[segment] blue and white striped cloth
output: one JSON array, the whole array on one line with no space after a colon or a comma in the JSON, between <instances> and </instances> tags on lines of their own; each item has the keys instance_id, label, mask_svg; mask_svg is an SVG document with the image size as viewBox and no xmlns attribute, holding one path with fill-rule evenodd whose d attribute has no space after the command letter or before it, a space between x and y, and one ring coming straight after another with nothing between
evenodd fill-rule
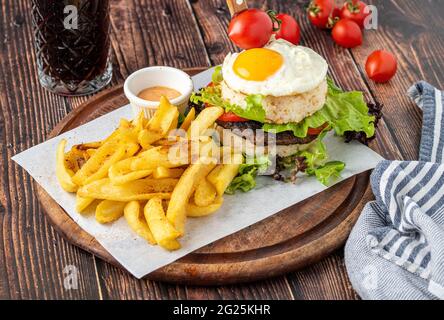
<instances>
[{"instance_id":1,"label":"blue and white striped cloth","mask_svg":"<svg viewBox=\"0 0 444 320\"><path fill-rule=\"evenodd\" d=\"M423 111L424 116L419 161L383 161L372 174L371 183L376 200L367 205L352 232L345 249L345 262L349 276L354 288L363 299L444 299L444 131L443 92L424 82L420 82L409 90L409 94Z\"/></svg>"}]
</instances>

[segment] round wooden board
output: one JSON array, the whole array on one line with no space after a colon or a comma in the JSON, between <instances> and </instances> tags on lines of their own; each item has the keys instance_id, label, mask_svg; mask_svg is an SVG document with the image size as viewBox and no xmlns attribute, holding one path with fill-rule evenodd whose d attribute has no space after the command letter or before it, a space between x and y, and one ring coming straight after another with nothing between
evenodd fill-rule
<instances>
[{"instance_id":1,"label":"round wooden board","mask_svg":"<svg viewBox=\"0 0 444 320\"><path fill-rule=\"evenodd\" d=\"M349 179L301 203L237 233L220 240L150 274L147 278L156 280L183 284L202 285L214 285L247 282L280 275L309 265L325 257L343 245L365 204L373 198L369 185L369 173L367 172ZM68 241L116 266L121 266L93 237L81 229L41 187L37 185L39 199L51 223ZM77 127L128 103L123 93L123 87L119 86L100 93L72 112L56 126L49 136L51 138ZM192 75L204 70L199 68L185 70ZM270 195L271 201L274 195Z\"/></svg>"}]
</instances>

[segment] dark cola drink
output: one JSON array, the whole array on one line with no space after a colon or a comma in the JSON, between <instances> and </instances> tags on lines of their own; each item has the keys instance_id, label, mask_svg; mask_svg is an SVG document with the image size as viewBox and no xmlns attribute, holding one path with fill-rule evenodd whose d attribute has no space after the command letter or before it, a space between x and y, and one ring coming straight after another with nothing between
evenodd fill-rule
<instances>
[{"instance_id":1,"label":"dark cola drink","mask_svg":"<svg viewBox=\"0 0 444 320\"><path fill-rule=\"evenodd\" d=\"M86 95L100 90L110 82L112 75L112 65L110 61L110 33L109 0L32 0L32 10L36 55L40 81L43 86L52 92L63 95Z\"/></svg>"}]
</instances>

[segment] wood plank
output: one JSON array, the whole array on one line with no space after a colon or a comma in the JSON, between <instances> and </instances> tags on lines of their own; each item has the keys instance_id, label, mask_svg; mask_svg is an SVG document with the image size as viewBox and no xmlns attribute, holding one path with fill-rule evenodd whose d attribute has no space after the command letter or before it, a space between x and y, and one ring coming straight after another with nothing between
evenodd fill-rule
<instances>
[{"instance_id":1,"label":"wood plank","mask_svg":"<svg viewBox=\"0 0 444 320\"><path fill-rule=\"evenodd\" d=\"M273 278L267 280L248 284L227 286L209 287L187 287L187 298L194 300L210 299L233 300L256 300L260 299L271 300L293 300L294 297L290 289L286 276L281 277Z\"/></svg>"},{"instance_id":2,"label":"wood plank","mask_svg":"<svg viewBox=\"0 0 444 320\"><path fill-rule=\"evenodd\" d=\"M56 299L60 298L95 299L101 295L96 279L95 266L91 256L72 246L60 238L48 224L36 200L34 187L30 177L8 159L15 154L43 141L50 130L70 109L68 100L49 94L38 83L32 46L32 32L30 12L30 1L3 1L0 10L0 33L2 37L0 44L0 89L1 93L0 98L0 135L7 144L2 144L0 162L2 169L0 180L1 217L0 224L0 298L19 299ZM64 269L71 264L78 269L78 290L64 290Z\"/></svg>"},{"instance_id":3,"label":"wood plank","mask_svg":"<svg viewBox=\"0 0 444 320\"><path fill-rule=\"evenodd\" d=\"M100 277L101 284L104 289L104 299L134 299L141 300L152 299L156 300L163 299L179 300L186 299L194 300L211 299L231 299L236 300L251 299L279 299L288 300L293 299L286 277L273 278L265 281L242 285L204 287L194 286L183 286L144 280L136 280L126 272L113 267L109 264L105 264L103 269L100 270L104 273Z\"/></svg>"},{"instance_id":4,"label":"wood plank","mask_svg":"<svg viewBox=\"0 0 444 320\"><path fill-rule=\"evenodd\" d=\"M326 259L310 267L288 275L290 285L296 298L302 300L354 300L359 298L353 289L348 279L343 259L343 250L341 249L336 252Z\"/></svg>"},{"instance_id":5,"label":"wood plank","mask_svg":"<svg viewBox=\"0 0 444 320\"><path fill-rule=\"evenodd\" d=\"M400 150L401 155L398 159L416 160L418 156L422 119L422 113L407 95L407 91L416 81L425 80L436 86L443 88L444 76L444 28L444 7L441 0L428 1L426 6L422 1L410 1L392 0L390 1L369 1L378 7L379 19L379 26L377 30L370 30L365 33L365 41L364 45L352 51L353 57L358 67L374 97L385 104L384 118L391 134ZM399 64L398 72L395 78L387 84L377 84L367 78L365 74L365 61L373 50L384 49L394 53L398 60Z\"/></svg>"},{"instance_id":6,"label":"wood plank","mask_svg":"<svg viewBox=\"0 0 444 320\"><path fill-rule=\"evenodd\" d=\"M207 1L192 1L192 6L203 37L204 42L212 65L222 64L226 55L230 52L238 52L239 50L229 39L226 33L231 17L225 0L209 0ZM264 1L250 1L248 3L249 7L259 7Z\"/></svg>"},{"instance_id":7,"label":"wood plank","mask_svg":"<svg viewBox=\"0 0 444 320\"><path fill-rule=\"evenodd\" d=\"M203 66L208 66L209 62L201 36L197 27L188 1L157 0L147 1L134 0L130 1L124 1L113 0L111 5L112 19L112 43L119 65L120 75L124 78L137 69L155 65L167 65L180 68Z\"/></svg>"}]
</instances>

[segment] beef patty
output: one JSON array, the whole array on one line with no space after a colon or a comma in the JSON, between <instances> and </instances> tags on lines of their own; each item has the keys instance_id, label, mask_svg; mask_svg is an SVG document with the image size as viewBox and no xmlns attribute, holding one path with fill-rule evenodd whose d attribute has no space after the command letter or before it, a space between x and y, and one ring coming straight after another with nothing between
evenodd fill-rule
<instances>
[{"instance_id":1,"label":"beef patty","mask_svg":"<svg viewBox=\"0 0 444 320\"><path fill-rule=\"evenodd\" d=\"M224 122L218 120L217 123L219 126L225 129L232 130L237 135L247 139L251 142L254 143L260 142L262 137L264 141L263 145L267 146L269 143L269 138L276 140L276 145L281 145L285 146L298 144L302 145L312 143L318 136L316 135L309 135L305 138L301 138L294 136L293 132L289 131L284 132L276 134L272 134L264 131L264 135L257 137L258 133L257 130L262 130L263 124L259 122L254 121L240 122ZM253 129L253 132L249 131Z\"/></svg>"}]
</instances>

